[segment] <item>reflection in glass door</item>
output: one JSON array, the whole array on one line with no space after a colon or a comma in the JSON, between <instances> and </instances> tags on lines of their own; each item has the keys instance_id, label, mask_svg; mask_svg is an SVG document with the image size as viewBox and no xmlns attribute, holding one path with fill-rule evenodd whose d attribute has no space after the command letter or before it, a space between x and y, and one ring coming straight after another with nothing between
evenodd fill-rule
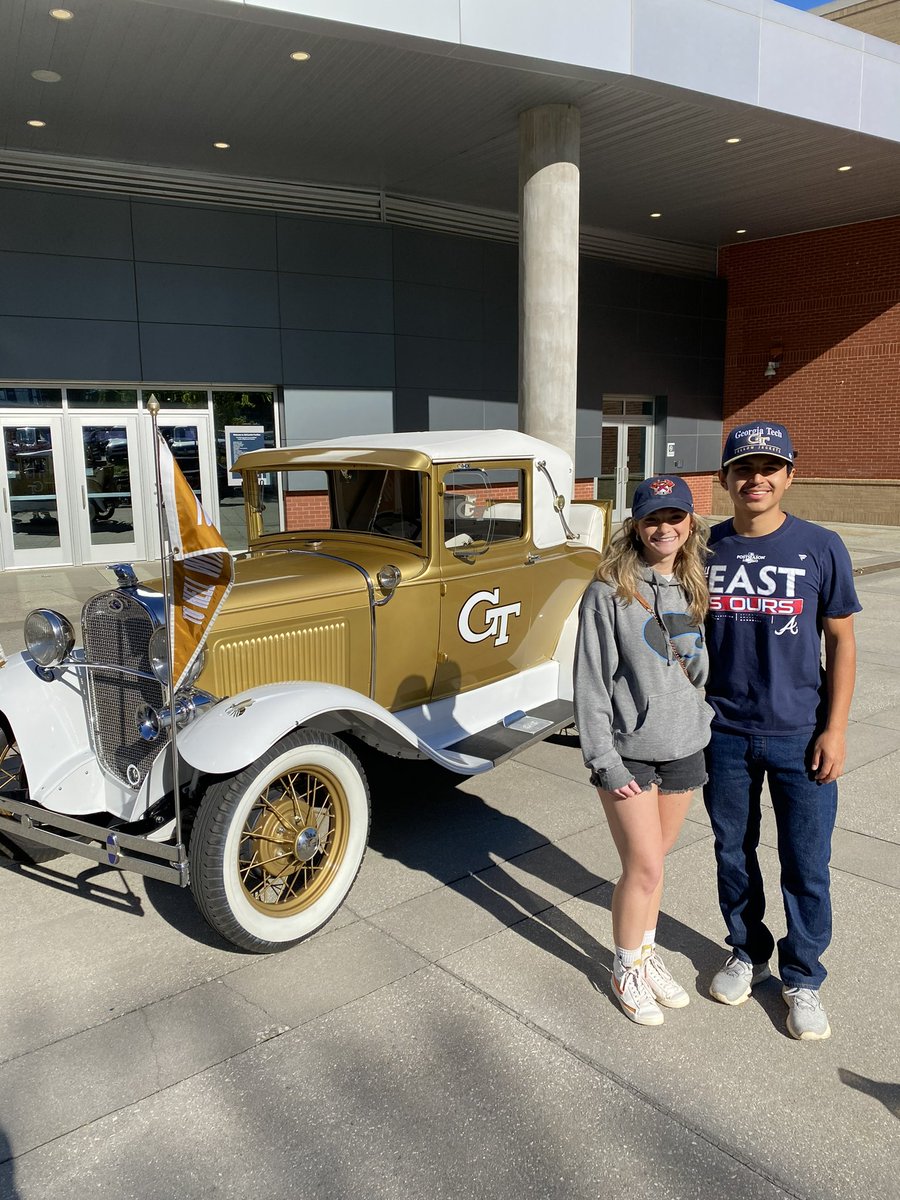
<instances>
[{"instance_id":1,"label":"reflection in glass door","mask_svg":"<svg viewBox=\"0 0 900 1200\"><path fill-rule=\"evenodd\" d=\"M75 457L78 465L76 510L82 561L107 563L144 558L144 543L141 506L142 488L137 442L137 417L108 413L101 417L79 418L73 422L72 430L76 443Z\"/></svg>"},{"instance_id":2,"label":"reflection in glass door","mask_svg":"<svg viewBox=\"0 0 900 1200\"><path fill-rule=\"evenodd\" d=\"M189 485L213 523L219 526L219 512L214 469L214 447L211 418L209 412L195 412L188 416L160 415L158 422L158 428ZM155 496L155 477L148 480L149 505L147 510L148 536L147 552L152 556L158 554L158 526ZM152 447L148 444L146 460L152 464ZM149 436L150 425L147 421L143 427Z\"/></svg>"},{"instance_id":3,"label":"reflection in glass door","mask_svg":"<svg viewBox=\"0 0 900 1200\"><path fill-rule=\"evenodd\" d=\"M5 560L9 566L16 567L62 564L72 562L65 480L65 459L62 449L61 422L57 417L41 416L39 425L22 425L22 417L0 420L5 474L2 483L2 523L0 535Z\"/></svg>"}]
</instances>

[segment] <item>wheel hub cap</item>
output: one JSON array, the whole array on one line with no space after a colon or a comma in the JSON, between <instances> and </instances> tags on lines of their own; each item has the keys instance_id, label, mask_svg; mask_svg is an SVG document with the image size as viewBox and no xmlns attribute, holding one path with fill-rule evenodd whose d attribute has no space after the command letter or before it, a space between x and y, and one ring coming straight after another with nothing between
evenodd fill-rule
<instances>
[{"instance_id":1,"label":"wheel hub cap","mask_svg":"<svg viewBox=\"0 0 900 1200\"><path fill-rule=\"evenodd\" d=\"M312 826L302 829L296 839L294 851L296 858L302 862L307 862L316 854L319 848L320 841L318 831Z\"/></svg>"}]
</instances>

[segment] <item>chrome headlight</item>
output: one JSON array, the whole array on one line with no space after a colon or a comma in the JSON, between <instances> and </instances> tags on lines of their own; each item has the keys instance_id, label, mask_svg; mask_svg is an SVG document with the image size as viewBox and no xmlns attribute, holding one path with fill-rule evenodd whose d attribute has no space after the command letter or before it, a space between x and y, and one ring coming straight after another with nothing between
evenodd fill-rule
<instances>
[{"instance_id":1,"label":"chrome headlight","mask_svg":"<svg viewBox=\"0 0 900 1200\"><path fill-rule=\"evenodd\" d=\"M154 675L161 684L167 685L169 680L168 667L167 638L167 630L165 626L160 626L152 634L149 641L148 652L151 669Z\"/></svg>"},{"instance_id":2,"label":"chrome headlight","mask_svg":"<svg viewBox=\"0 0 900 1200\"><path fill-rule=\"evenodd\" d=\"M166 627L158 627L152 635L149 642L148 651L151 669L158 681L165 686L169 684L166 636ZM181 688L192 687L204 669L206 662L206 652L204 648L197 656L181 683Z\"/></svg>"},{"instance_id":3,"label":"chrome headlight","mask_svg":"<svg viewBox=\"0 0 900 1200\"><path fill-rule=\"evenodd\" d=\"M56 666L71 653L75 642L74 630L70 621L63 615L53 610L39 609L28 613L24 623L24 638L28 652L37 664L44 668Z\"/></svg>"},{"instance_id":4,"label":"chrome headlight","mask_svg":"<svg viewBox=\"0 0 900 1200\"><path fill-rule=\"evenodd\" d=\"M183 680L182 687L192 687L205 668L206 662L206 651L204 647L196 657Z\"/></svg>"}]
</instances>

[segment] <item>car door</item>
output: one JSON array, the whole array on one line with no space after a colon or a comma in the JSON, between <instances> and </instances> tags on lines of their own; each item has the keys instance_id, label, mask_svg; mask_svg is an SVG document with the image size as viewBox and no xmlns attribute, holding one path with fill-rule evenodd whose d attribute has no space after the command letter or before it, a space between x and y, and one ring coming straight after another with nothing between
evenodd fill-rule
<instances>
[{"instance_id":1,"label":"car door","mask_svg":"<svg viewBox=\"0 0 900 1200\"><path fill-rule=\"evenodd\" d=\"M532 617L531 547L528 515L528 474L525 463L496 462L477 465L452 465L441 469L438 488L443 526L439 547L441 602L438 660L432 698L437 699L479 687L522 670L531 665L528 632Z\"/></svg>"}]
</instances>

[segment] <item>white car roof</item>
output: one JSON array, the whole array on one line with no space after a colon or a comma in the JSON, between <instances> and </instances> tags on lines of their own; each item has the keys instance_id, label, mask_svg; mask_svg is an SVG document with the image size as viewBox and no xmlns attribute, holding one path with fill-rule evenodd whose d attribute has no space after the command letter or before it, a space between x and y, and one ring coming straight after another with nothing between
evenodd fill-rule
<instances>
[{"instance_id":1,"label":"white car roof","mask_svg":"<svg viewBox=\"0 0 900 1200\"><path fill-rule=\"evenodd\" d=\"M464 461L470 458L547 458L565 453L556 447L518 431L505 429L487 430L459 430L376 434L338 438L302 444L317 447L342 449L401 449L415 451L426 455L435 463Z\"/></svg>"}]
</instances>

